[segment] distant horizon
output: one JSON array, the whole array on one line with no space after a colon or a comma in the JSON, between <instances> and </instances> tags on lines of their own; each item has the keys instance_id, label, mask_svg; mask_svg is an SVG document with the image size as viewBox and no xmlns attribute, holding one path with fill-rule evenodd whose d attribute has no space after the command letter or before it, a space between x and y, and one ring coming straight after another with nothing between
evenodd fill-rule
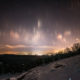
<instances>
[{"instance_id":1,"label":"distant horizon","mask_svg":"<svg viewBox=\"0 0 80 80\"><path fill-rule=\"evenodd\" d=\"M3 52L0 52L0 54L2 55L2 54L12 54L12 55L38 55L41 56L41 55L53 55L59 53L59 52L63 52L63 54L65 49L69 48L70 50L73 50L71 49L73 47L73 45L68 47L70 47L62 48L62 49L61 48L58 48L58 49L56 48L55 50L53 46L44 46L44 47L43 46L37 46L36 48L32 46L30 46L30 48L32 48L30 49L31 51L26 51L26 47L25 47L25 52L22 51L19 52L19 51L3 51ZM21 46L17 46L15 47L15 46L9 46L8 44L6 47L9 48L9 50L11 49L14 49L18 47L19 48L20 47L21 48ZM29 48L29 47L28 48ZM32 49L32 50L31 49Z\"/></svg>"}]
</instances>

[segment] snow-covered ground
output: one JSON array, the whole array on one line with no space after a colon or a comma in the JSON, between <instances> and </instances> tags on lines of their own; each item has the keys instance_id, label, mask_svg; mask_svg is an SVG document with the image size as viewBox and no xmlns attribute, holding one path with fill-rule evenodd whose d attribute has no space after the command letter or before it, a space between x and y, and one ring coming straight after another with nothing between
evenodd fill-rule
<instances>
[{"instance_id":1,"label":"snow-covered ground","mask_svg":"<svg viewBox=\"0 0 80 80\"><path fill-rule=\"evenodd\" d=\"M80 80L80 55L74 57L68 58L54 62L50 63L50 64L37 67L36 67L32 69L27 72L21 74L17 76L11 77L10 80ZM5 78L4 80L6 80Z\"/></svg>"}]
</instances>

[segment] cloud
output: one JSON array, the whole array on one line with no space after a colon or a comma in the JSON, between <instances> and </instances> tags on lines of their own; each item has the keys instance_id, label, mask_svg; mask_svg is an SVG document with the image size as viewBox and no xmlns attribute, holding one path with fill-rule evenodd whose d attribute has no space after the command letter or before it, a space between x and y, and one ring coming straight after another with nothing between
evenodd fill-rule
<instances>
[{"instance_id":1,"label":"cloud","mask_svg":"<svg viewBox=\"0 0 80 80\"><path fill-rule=\"evenodd\" d=\"M42 21L38 20L38 30L41 26L41 22Z\"/></svg>"},{"instance_id":2,"label":"cloud","mask_svg":"<svg viewBox=\"0 0 80 80\"><path fill-rule=\"evenodd\" d=\"M78 38L76 38L76 42L80 42L80 39Z\"/></svg>"},{"instance_id":3,"label":"cloud","mask_svg":"<svg viewBox=\"0 0 80 80\"><path fill-rule=\"evenodd\" d=\"M66 38L63 38L63 41L66 42L67 42Z\"/></svg>"},{"instance_id":4,"label":"cloud","mask_svg":"<svg viewBox=\"0 0 80 80\"><path fill-rule=\"evenodd\" d=\"M70 36L71 35L71 31L65 31L64 34L64 36Z\"/></svg>"},{"instance_id":5,"label":"cloud","mask_svg":"<svg viewBox=\"0 0 80 80\"><path fill-rule=\"evenodd\" d=\"M40 38L40 32L36 31L36 32L33 37L32 41L35 42L37 42Z\"/></svg>"},{"instance_id":6,"label":"cloud","mask_svg":"<svg viewBox=\"0 0 80 80\"><path fill-rule=\"evenodd\" d=\"M0 49L3 49L4 47L4 46L0 44Z\"/></svg>"},{"instance_id":7,"label":"cloud","mask_svg":"<svg viewBox=\"0 0 80 80\"><path fill-rule=\"evenodd\" d=\"M57 37L57 39L63 42L67 42L66 38L61 34L58 34Z\"/></svg>"},{"instance_id":8,"label":"cloud","mask_svg":"<svg viewBox=\"0 0 80 80\"><path fill-rule=\"evenodd\" d=\"M62 40L63 37L62 34L58 34L57 37L57 39Z\"/></svg>"},{"instance_id":9,"label":"cloud","mask_svg":"<svg viewBox=\"0 0 80 80\"><path fill-rule=\"evenodd\" d=\"M26 46L24 45L6 45L4 46L11 49L20 48L26 48Z\"/></svg>"},{"instance_id":10,"label":"cloud","mask_svg":"<svg viewBox=\"0 0 80 80\"><path fill-rule=\"evenodd\" d=\"M14 32L12 29L10 32L10 38L17 39L21 38L20 37L18 33L19 32Z\"/></svg>"}]
</instances>

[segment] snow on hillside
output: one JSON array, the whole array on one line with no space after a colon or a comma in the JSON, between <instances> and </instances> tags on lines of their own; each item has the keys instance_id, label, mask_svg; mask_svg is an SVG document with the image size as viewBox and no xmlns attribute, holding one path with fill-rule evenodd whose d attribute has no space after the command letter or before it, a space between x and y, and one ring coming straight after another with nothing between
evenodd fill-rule
<instances>
[{"instance_id":1,"label":"snow on hillside","mask_svg":"<svg viewBox=\"0 0 80 80\"><path fill-rule=\"evenodd\" d=\"M10 80L80 80L80 55L77 56L65 59L50 63L50 64L45 65L37 67L34 68L26 72L14 77L11 77ZM6 80L5 78L4 80Z\"/></svg>"}]
</instances>

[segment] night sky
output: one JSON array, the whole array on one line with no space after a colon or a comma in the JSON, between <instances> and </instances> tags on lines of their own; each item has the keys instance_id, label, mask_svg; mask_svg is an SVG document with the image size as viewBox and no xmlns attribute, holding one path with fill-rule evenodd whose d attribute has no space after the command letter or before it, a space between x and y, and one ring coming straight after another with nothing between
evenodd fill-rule
<instances>
[{"instance_id":1,"label":"night sky","mask_svg":"<svg viewBox=\"0 0 80 80\"><path fill-rule=\"evenodd\" d=\"M79 42L80 42L80 0L0 0L0 54L36 54L41 54L40 51L43 51L42 55L43 54L48 51L53 51L57 49L63 49L61 48L71 47L74 43Z\"/></svg>"}]
</instances>

